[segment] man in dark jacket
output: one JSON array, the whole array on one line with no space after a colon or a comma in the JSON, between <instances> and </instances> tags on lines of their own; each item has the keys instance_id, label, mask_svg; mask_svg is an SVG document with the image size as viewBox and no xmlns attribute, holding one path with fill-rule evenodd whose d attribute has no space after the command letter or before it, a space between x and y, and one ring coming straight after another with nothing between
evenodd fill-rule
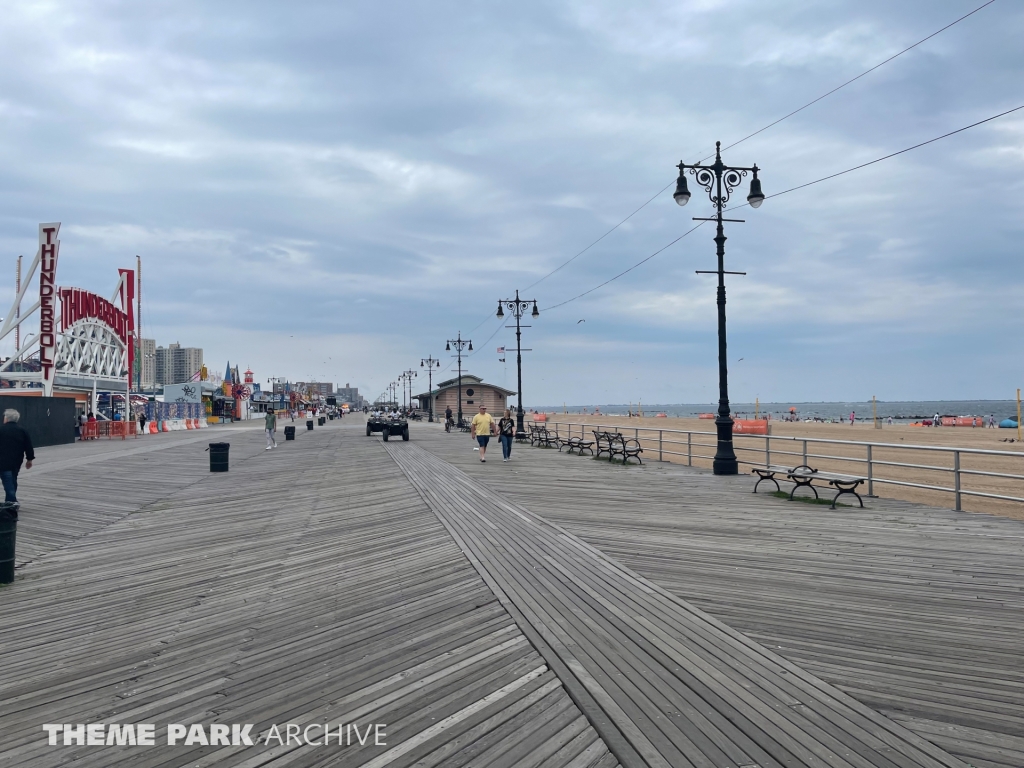
<instances>
[{"instance_id":1,"label":"man in dark jacket","mask_svg":"<svg viewBox=\"0 0 1024 768\"><path fill-rule=\"evenodd\" d=\"M0 427L0 477L4 490L6 503L17 505L17 480L23 459L26 459L25 468L30 470L35 457L30 437L18 423L21 414L15 409L6 409L3 415L3 423Z\"/></svg>"}]
</instances>

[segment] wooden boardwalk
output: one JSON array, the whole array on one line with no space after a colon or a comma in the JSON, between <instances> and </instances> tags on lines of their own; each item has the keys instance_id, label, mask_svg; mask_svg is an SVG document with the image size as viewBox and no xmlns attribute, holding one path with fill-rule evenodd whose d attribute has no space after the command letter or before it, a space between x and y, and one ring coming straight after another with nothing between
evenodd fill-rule
<instances>
[{"instance_id":1,"label":"wooden boardwalk","mask_svg":"<svg viewBox=\"0 0 1024 768\"><path fill-rule=\"evenodd\" d=\"M516 446L512 463L479 462L467 441L432 432L417 441L502 497L509 498L573 532L600 551L865 704L979 768L1019 768L1024 765L1024 577L1024 524L1017 521L887 500L868 500L867 509L827 509L751 493L753 477L724 478L674 465L619 466L544 449Z\"/></svg>"},{"instance_id":2,"label":"wooden boardwalk","mask_svg":"<svg viewBox=\"0 0 1024 768\"><path fill-rule=\"evenodd\" d=\"M265 452L261 431L237 429L204 433L204 440L231 440L231 472L210 475L202 444L180 438L113 448L108 458L52 452L68 466L50 476L25 474L20 535L33 560L19 569L16 584L0 589L0 722L3 726L0 764L7 766L317 766L558 766L612 768L618 762L440 523L377 441L360 438L358 430L332 425ZM387 747L289 746L217 747L161 745L165 723L255 723L254 734L285 723L386 723ZM48 746L42 724L49 723L156 723L157 747ZM74 536L55 536L59 512ZM46 467L49 455L41 450L38 468Z\"/></svg>"},{"instance_id":3,"label":"wooden boardwalk","mask_svg":"<svg viewBox=\"0 0 1024 768\"><path fill-rule=\"evenodd\" d=\"M354 419L306 433L267 452L259 429L237 427L102 445L42 449L37 467L22 475L18 578L0 591L0 766L403 766L686 767L1020 768L1023 690L1020 647L1023 524L904 505L834 512L749 494L752 483L665 465L626 468L517 445L514 462L502 464L498 450L481 466L467 436L415 424L412 441L383 443ZM289 723L387 723L387 746L166 746L162 729L166 723L254 723L253 734ZM157 723L158 747L47 746L42 723ZM231 472L210 475L205 441L231 441Z\"/></svg>"}]
</instances>

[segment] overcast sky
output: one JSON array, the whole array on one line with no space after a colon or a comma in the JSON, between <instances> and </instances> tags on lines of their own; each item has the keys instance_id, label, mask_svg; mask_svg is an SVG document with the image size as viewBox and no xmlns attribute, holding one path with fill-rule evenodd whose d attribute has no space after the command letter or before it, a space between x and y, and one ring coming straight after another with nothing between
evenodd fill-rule
<instances>
[{"instance_id":1,"label":"overcast sky","mask_svg":"<svg viewBox=\"0 0 1024 768\"><path fill-rule=\"evenodd\" d=\"M204 348L207 364L220 372L229 359L258 375L349 382L371 398L428 354L449 363L444 341L461 331L477 350L465 369L515 390L514 353L500 364L495 347L516 342L493 313L518 288L543 311L524 334L524 405L717 400L717 344L714 277L693 272L715 267L714 229L704 226L626 276L572 303L544 311L620 273L682 234L712 209L699 187L685 209L673 204L671 187L619 229L554 275L530 287L676 179L678 161L695 162L789 112L968 12L984 0L818 2L730 0L535 3L223 2L4 2L0 18L0 276L4 313L10 303L17 254L34 255L38 222L62 221L59 281L109 295L121 268L143 260L143 336ZM747 222L727 225L727 268L748 274L728 278L729 358L733 401L1008 398L1023 384L1024 110L884 163L734 213ZM767 195L892 152L1024 103L1024 3L1001 0L823 101L725 153L726 163L757 166Z\"/></svg>"}]
</instances>

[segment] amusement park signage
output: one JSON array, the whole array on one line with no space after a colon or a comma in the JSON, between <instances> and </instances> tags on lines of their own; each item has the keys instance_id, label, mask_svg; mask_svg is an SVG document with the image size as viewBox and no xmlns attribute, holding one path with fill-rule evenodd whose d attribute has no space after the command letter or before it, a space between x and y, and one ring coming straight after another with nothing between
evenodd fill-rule
<instances>
[{"instance_id":1,"label":"amusement park signage","mask_svg":"<svg viewBox=\"0 0 1024 768\"><path fill-rule=\"evenodd\" d=\"M108 325L126 345L129 341L131 322L128 314L106 299L88 291L76 288L60 288L59 293L61 304L61 328L67 328L79 320L89 318L98 320Z\"/></svg>"},{"instance_id":2,"label":"amusement park signage","mask_svg":"<svg viewBox=\"0 0 1024 768\"><path fill-rule=\"evenodd\" d=\"M56 277L60 244L58 237L61 223L40 223L38 251L22 283L19 264L19 281L17 293L8 313L0 319L0 340L24 326L38 308L38 334L33 327L23 346L19 338L17 351L5 361L0 361L0 377L10 380L43 384L43 395L50 396L58 373L66 380L111 382L121 380L128 384L133 365L135 338L135 318L133 308L136 275L134 270L120 268L118 285L110 300L82 289L57 287ZM22 303L38 269L39 299L24 312ZM38 347L39 369L16 364L31 358L33 347Z\"/></svg>"},{"instance_id":3,"label":"amusement park signage","mask_svg":"<svg viewBox=\"0 0 1024 768\"><path fill-rule=\"evenodd\" d=\"M39 224L40 276L39 289L40 324L39 341L39 354L44 390L47 395L51 394L53 382L56 344L55 290L56 270L60 243L57 237L61 223Z\"/></svg>"}]
</instances>

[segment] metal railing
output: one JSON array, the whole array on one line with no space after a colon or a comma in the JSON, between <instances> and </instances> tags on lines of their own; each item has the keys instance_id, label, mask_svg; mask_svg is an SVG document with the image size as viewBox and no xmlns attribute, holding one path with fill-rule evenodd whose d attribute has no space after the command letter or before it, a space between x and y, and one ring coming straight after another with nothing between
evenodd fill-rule
<instances>
[{"instance_id":1,"label":"metal railing","mask_svg":"<svg viewBox=\"0 0 1024 768\"><path fill-rule=\"evenodd\" d=\"M1024 503L1024 496L1014 496L965 488L963 482L965 476L1017 481L1024 481L1024 452L952 447L916 445L787 436L733 434L734 448L740 463L753 467L763 467L782 464L786 463L785 457L799 457L799 464L807 465L810 460L822 460L860 466L864 471L852 474L866 478L868 497L874 497L875 484L884 484L953 494L955 510L962 511L962 497L967 496ZM579 435L586 438L588 429L614 431L627 435L631 430L648 457L656 450L658 461L664 461L666 456L683 458L688 466L692 466L695 459L712 461L717 444L717 433L713 432L605 425L597 423L549 421L545 424L557 437ZM1022 474L966 468L961 465L964 456L1001 457L1014 459L1022 463ZM952 466L895 461L876 457L874 451L893 452L919 451L951 456ZM950 473L952 482L950 486L879 476L877 469L896 468L921 472ZM827 446L841 446L863 455L835 455L836 449ZM703 454L700 449L711 449ZM759 441L758 445L748 444Z\"/></svg>"}]
</instances>

